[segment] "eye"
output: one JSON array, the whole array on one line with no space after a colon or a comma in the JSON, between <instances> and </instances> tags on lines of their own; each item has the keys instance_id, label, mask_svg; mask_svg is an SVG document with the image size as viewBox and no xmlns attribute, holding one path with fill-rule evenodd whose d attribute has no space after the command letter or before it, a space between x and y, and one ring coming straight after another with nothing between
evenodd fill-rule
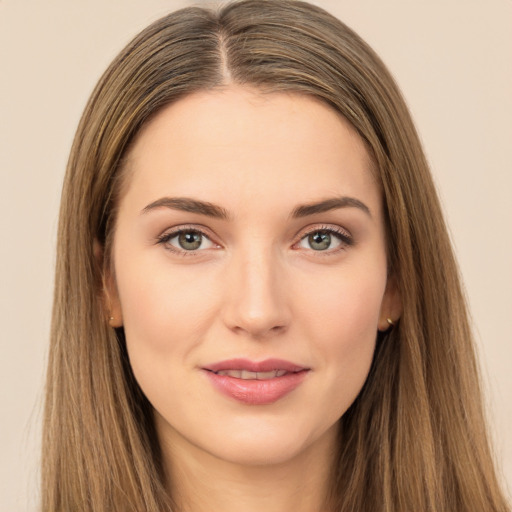
<instances>
[{"instance_id":1,"label":"eye","mask_svg":"<svg viewBox=\"0 0 512 512\"><path fill-rule=\"evenodd\" d=\"M297 246L304 249L308 249L319 252L324 251L333 251L352 244L352 238L346 233L330 228L324 228L311 231L301 238Z\"/></svg>"},{"instance_id":2,"label":"eye","mask_svg":"<svg viewBox=\"0 0 512 512\"><path fill-rule=\"evenodd\" d=\"M169 249L179 251L193 252L212 248L216 245L203 233L196 229L183 229L164 234L163 236L159 237L158 242L167 246Z\"/></svg>"}]
</instances>

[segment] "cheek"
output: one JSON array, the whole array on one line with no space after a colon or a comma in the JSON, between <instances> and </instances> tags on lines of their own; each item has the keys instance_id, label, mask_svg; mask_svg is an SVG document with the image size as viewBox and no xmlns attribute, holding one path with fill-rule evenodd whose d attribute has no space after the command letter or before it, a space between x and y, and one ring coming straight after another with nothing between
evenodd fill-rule
<instances>
[{"instance_id":1,"label":"cheek","mask_svg":"<svg viewBox=\"0 0 512 512\"><path fill-rule=\"evenodd\" d=\"M212 289L207 280L198 276L191 278L190 269L170 268L164 257L151 261L119 260L116 270L119 285L118 289L120 298L128 350L134 371L145 368L154 368L165 361L182 360L198 345L214 316Z\"/></svg>"},{"instance_id":2,"label":"cheek","mask_svg":"<svg viewBox=\"0 0 512 512\"><path fill-rule=\"evenodd\" d=\"M374 339L376 335L380 310L386 284L386 276L385 263L373 262L373 265L365 265L351 266L331 272L324 278L318 275L309 276L305 275L303 281L297 289L295 295L301 303L297 313L297 318L309 318L308 322L315 331L309 334L316 334L325 339L330 339L332 343L340 347L345 344L351 346L369 338ZM304 294L304 290L310 290L308 294Z\"/></svg>"},{"instance_id":3,"label":"cheek","mask_svg":"<svg viewBox=\"0 0 512 512\"><path fill-rule=\"evenodd\" d=\"M196 278L192 279L190 269L174 269L171 273L167 264L144 263L131 261L119 264L118 279L127 349L133 373L142 390L157 411L172 412L172 417L181 416L186 417L186 404L191 402L203 407L193 387L183 386L194 367L195 358L207 330L215 318L212 295L209 284L203 279ZM172 391L180 388L179 400Z\"/></svg>"},{"instance_id":4,"label":"cheek","mask_svg":"<svg viewBox=\"0 0 512 512\"><path fill-rule=\"evenodd\" d=\"M385 266L383 272L342 272L337 275L332 275L328 285L323 289L304 297L298 316L304 319L301 323L301 329L305 331L308 339L317 341L316 348L320 353L320 367L325 373L331 393L326 397L325 406L331 409L334 416L343 414L356 397L365 381L372 362L377 334L380 308L385 288Z\"/></svg>"}]
</instances>

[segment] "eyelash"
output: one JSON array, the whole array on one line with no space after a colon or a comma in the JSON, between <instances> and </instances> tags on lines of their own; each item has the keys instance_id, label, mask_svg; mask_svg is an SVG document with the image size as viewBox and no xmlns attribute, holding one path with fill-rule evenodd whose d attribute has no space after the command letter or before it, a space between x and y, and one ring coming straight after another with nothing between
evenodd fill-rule
<instances>
[{"instance_id":1,"label":"eyelash","mask_svg":"<svg viewBox=\"0 0 512 512\"><path fill-rule=\"evenodd\" d=\"M319 253L320 256L326 256L334 254L353 245L354 241L351 235L346 231L338 227L322 225L323 226L317 226L301 233L300 238L293 244L294 248L309 236L316 233L323 233L332 235L340 241L340 246L334 249L328 249L321 251L310 250L315 253ZM166 232L156 238L156 243L164 245L166 249L181 256L197 256L200 250L189 250L179 249L169 244L169 241L183 233L193 233L198 234L210 241L213 244L218 246L204 230L194 226L182 226L172 231Z\"/></svg>"},{"instance_id":2,"label":"eyelash","mask_svg":"<svg viewBox=\"0 0 512 512\"><path fill-rule=\"evenodd\" d=\"M336 248L322 251L315 251L311 249L312 252L316 253L320 256L330 256L348 248L354 245L354 241L351 235L345 230L339 227L330 225L322 225L320 226L316 226L312 229L308 229L302 233L298 241L294 245L296 245L309 236L316 233L324 233L332 235L340 241L340 246Z\"/></svg>"},{"instance_id":3,"label":"eyelash","mask_svg":"<svg viewBox=\"0 0 512 512\"><path fill-rule=\"evenodd\" d=\"M156 243L164 246L168 250L172 252L181 256L197 256L200 251L194 250L188 250L180 249L169 244L169 241L183 233L191 233L198 234L202 236L216 245L211 239L211 238L204 230L199 228L196 226L180 226L180 227L169 232L166 232L156 238Z\"/></svg>"}]
</instances>

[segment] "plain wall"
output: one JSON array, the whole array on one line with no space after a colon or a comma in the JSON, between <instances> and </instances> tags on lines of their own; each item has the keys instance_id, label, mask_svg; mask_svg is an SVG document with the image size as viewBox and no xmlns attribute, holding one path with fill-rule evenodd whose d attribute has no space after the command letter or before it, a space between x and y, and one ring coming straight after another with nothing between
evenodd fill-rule
<instances>
[{"instance_id":1,"label":"plain wall","mask_svg":"<svg viewBox=\"0 0 512 512\"><path fill-rule=\"evenodd\" d=\"M0 511L36 511L41 407L51 308L57 220L61 183L70 146L82 109L99 76L118 51L144 26L170 11L191 2L174 0L90 0L83 2L64 0L0 0L0 237L0 401ZM312 2L331 11L364 37L385 60L405 94L420 132L442 200L465 281L476 330L497 455L503 469L504 480L512 483L512 382L512 171L512 0L434 0L427 2L404 0L319 0Z\"/></svg>"}]
</instances>

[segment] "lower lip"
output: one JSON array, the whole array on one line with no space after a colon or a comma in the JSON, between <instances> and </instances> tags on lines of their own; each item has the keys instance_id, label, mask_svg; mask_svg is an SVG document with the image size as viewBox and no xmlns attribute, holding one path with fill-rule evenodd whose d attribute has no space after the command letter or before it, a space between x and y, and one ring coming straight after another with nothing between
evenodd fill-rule
<instances>
[{"instance_id":1,"label":"lower lip","mask_svg":"<svg viewBox=\"0 0 512 512\"><path fill-rule=\"evenodd\" d=\"M248 380L232 377L225 375L219 375L211 371L205 371L215 388L223 394L240 402L250 405L262 405L271 404L277 401L297 388L302 382L309 370L304 370L299 372L289 373L282 376L264 380Z\"/></svg>"}]
</instances>

